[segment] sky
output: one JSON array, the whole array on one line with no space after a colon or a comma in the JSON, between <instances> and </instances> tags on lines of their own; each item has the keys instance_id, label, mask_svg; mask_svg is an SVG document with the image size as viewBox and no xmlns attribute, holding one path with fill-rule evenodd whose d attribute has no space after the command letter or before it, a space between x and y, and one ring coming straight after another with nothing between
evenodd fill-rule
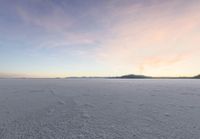
<instances>
[{"instance_id":1,"label":"sky","mask_svg":"<svg viewBox=\"0 0 200 139\"><path fill-rule=\"evenodd\" d=\"M200 0L0 0L0 77L57 77L80 76L115 76L127 74L140 74L152 76L192 76L200 73Z\"/></svg>"}]
</instances>

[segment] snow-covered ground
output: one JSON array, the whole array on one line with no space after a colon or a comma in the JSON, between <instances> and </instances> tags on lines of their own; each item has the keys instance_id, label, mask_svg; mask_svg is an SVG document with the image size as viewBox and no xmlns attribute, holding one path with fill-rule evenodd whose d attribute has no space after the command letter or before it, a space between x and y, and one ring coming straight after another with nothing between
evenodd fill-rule
<instances>
[{"instance_id":1,"label":"snow-covered ground","mask_svg":"<svg viewBox=\"0 0 200 139\"><path fill-rule=\"evenodd\" d=\"M154 80L147 80L105 79L0 79L0 139L200 139L200 80L160 80L162 79Z\"/></svg>"}]
</instances>

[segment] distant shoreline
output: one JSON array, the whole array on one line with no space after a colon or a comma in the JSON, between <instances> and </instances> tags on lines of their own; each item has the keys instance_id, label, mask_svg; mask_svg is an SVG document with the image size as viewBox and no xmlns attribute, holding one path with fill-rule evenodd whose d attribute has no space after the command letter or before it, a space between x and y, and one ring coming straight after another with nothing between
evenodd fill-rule
<instances>
[{"instance_id":1,"label":"distant shoreline","mask_svg":"<svg viewBox=\"0 0 200 139\"><path fill-rule=\"evenodd\" d=\"M89 77L91 76L74 77L63 77L47 78L48 77L44 78L40 78L28 77L0 77L0 79L200 79L200 75L195 76L191 77L154 77L142 75L138 75L130 74L129 75L117 76L103 77L93 76Z\"/></svg>"}]
</instances>

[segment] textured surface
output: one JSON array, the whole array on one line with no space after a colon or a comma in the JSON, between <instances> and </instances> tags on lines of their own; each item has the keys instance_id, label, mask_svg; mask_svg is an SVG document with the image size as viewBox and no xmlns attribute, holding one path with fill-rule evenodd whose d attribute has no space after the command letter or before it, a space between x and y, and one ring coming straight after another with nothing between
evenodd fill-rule
<instances>
[{"instance_id":1,"label":"textured surface","mask_svg":"<svg viewBox=\"0 0 200 139\"><path fill-rule=\"evenodd\" d=\"M116 80L92 79L0 79L0 139L200 139L200 80L126 80L114 79Z\"/></svg>"}]
</instances>

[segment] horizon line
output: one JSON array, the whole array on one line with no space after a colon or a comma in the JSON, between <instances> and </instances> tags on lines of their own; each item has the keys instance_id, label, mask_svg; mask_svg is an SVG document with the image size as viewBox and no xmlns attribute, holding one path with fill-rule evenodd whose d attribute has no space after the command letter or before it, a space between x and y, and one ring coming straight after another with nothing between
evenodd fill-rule
<instances>
[{"instance_id":1,"label":"horizon line","mask_svg":"<svg viewBox=\"0 0 200 139\"><path fill-rule=\"evenodd\" d=\"M57 76L53 77L38 77L40 76L36 77L32 76L33 77L29 76L23 76L13 77L15 76L11 77L13 76L8 77L10 76L5 77L1 76L3 77L0 76L0 79L60 79L75 78L120 78L124 76L132 75L137 76L141 76L148 77L150 79L169 78L195 78L195 77L200 75L200 74L198 74L190 76L184 76L186 75L182 76L153 76L138 74L124 74L124 75L108 76L69 76L61 77ZM135 77L136 80L139 77Z\"/></svg>"}]
</instances>

